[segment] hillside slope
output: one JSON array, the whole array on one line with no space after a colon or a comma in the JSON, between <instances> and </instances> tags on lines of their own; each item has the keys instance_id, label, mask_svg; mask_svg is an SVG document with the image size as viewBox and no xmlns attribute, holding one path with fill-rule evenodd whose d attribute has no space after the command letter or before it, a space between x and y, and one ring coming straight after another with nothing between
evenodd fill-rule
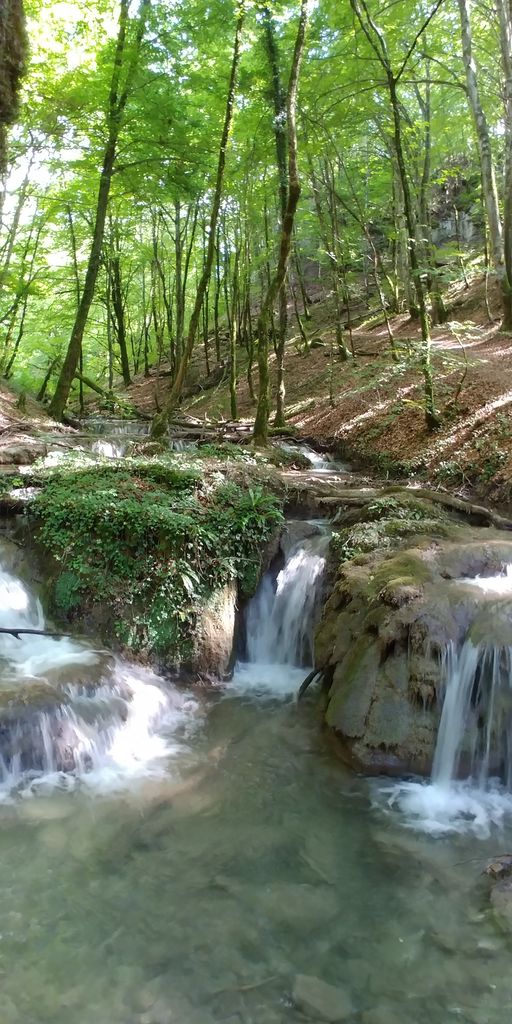
<instances>
[{"instance_id":1,"label":"hillside slope","mask_svg":"<svg viewBox=\"0 0 512 1024\"><path fill-rule=\"evenodd\" d=\"M286 359L287 424L300 436L359 463L391 473L416 474L455 489L468 489L501 503L512 501L512 337L499 331L499 322L488 320L483 279L479 277L468 290L455 286L448 296L449 319L445 325L433 329L433 360L437 403L442 416L442 429L430 435L426 430L421 405L422 380L418 354L419 329L405 314L390 321L401 356L398 364L392 361L385 325L357 327L353 333L355 358L345 362L329 357L335 330L329 303L316 303L308 329L316 344L306 356L297 350L296 337L288 341ZM182 408L203 420L230 419L229 391L226 380L186 400ZM138 379L126 393L130 401L147 415L164 396L169 379L153 372L149 379ZM237 394L239 418L250 420L255 414L247 383L247 362L244 350L240 352ZM191 376L198 388L205 383L203 357L198 354ZM491 310L499 308L497 295L491 287L488 298ZM271 358L272 387L275 383L275 358Z\"/></svg>"}]
</instances>

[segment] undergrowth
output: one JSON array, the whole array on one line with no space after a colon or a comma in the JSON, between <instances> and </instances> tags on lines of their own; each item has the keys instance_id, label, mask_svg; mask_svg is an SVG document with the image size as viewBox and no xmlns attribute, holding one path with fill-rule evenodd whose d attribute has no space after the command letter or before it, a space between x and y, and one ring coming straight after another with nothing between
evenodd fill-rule
<instances>
[{"instance_id":1,"label":"undergrowth","mask_svg":"<svg viewBox=\"0 0 512 1024\"><path fill-rule=\"evenodd\" d=\"M226 480L219 471L201 472L197 465L180 469L167 458L152 460L134 459L116 463L77 466L72 464L34 472L33 478L45 485L30 507L38 522L40 540L60 566L54 582L53 597L56 610L73 620L98 605L106 609L107 624L120 641L137 651L151 651L173 662L185 660L192 651L197 616L210 595L229 581L236 580L243 596L252 593L259 579L261 550L282 519L279 501L258 486L243 488Z\"/></svg>"}]
</instances>

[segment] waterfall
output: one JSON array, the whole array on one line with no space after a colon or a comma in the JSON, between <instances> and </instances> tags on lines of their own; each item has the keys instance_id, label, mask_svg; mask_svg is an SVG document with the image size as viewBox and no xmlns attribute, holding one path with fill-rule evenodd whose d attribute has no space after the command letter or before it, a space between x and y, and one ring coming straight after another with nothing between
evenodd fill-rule
<instances>
[{"instance_id":1,"label":"waterfall","mask_svg":"<svg viewBox=\"0 0 512 1024\"><path fill-rule=\"evenodd\" d=\"M127 443L120 441L112 441L99 439L92 444L91 451L104 457L115 459L117 458L121 458L125 455L127 448Z\"/></svg>"},{"instance_id":2,"label":"waterfall","mask_svg":"<svg viewBox=\"0 0 512 1024\"><path fill-rule=\"evenodd\" d=\"M498 776L508 787L512 781L512 648L476 645L467 639L458 653L451 644L444 657L444 675L446 679L446 688L432 771L432 783L447 786L460 775L461 769L481 788L487 788L491 779Z\"/></svg>"},{"instance_id":3,"label":"waterfall","mask_svg":"<svg viewBox=\"0 0 512 1024\"><path fill-rule=\"evenodd\" d=\"M296 691L313 660L314 629L329 537L326 532L318 532L313 536L299 541L291 546L283 567L277 574L271 570L265 574L254 597L249 604L246 616L246 661L237 665L233 686L240 689L286 696Z\"/></svg>"},{"instance_id":4,"label":"waterfall","mask_svg":"<svg viewBox=\"0 0 512 1024\"><path fill-rule=\"evenodd\" d=\"M33 794L46 787L87 788L102 791L125 788L133 779L165 773L169 758L183 747L179 736L195 716L196 704L187 694L179 691L152 672L96 649L87 641L19 633L19 637L0 633L0 801L10 800L19 794ZM0 626L15 630L47 628L40 601L25 583L10 572L0 569Z\"/></svg>"},{"instance_id":5,"label":"waterfall","mask_svg":"<svg viewBox=\"0 0 512 1024\"><path fill-rule=\"evenodd\" d=\"M481 836L487 836L492 825L502 825L505 819L512 817L512 645L487 642L473 643L469 635L459 649L452 643L448 644L442 658L442 707L430 782L427 786L414 782L398 785L391 789L390 805L398 804L412 825L435 834L454 831L471 831ZM501 618L500 611L504 607L506 621L510 620L510 601L503 606L503 598L510 598L512 591L512 566L506 566L504 573L491 577L478 577L461 581L501 600L499 609L493 605L491 616Z\"/></svg>"},{"instance_id":6,"label":"waterfall","mask_svg":"<svg viewBox=\"0 0 512 1024\"><path fill-rule=\"evenodd\" d=\"M306 458L310 464L312 470L316 473L346 473L350 472L350 467L345 463L336 459L328 453L320 453L311 448L307 445L294 442L278 441L277 444L283 450L293 455L300 454Z\"/></svg>"}]
</instances>

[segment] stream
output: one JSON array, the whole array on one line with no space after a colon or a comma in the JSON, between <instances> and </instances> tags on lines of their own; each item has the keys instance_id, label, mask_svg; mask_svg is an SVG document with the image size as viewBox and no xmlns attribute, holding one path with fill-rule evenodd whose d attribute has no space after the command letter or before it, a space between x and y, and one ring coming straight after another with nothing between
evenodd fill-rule
<instances>
[{"instance_id":1,"label":"stream","mask_svg":"<svg viewBox=\"0 0 512 1024\"><path fill-rule=\"evenodd\" d=\"M502 1024L512 1009L509 941L491 914L480 873L487 859L510 846L512 837L505 815L502 831L481 837L460 827L439 838L439 830L415 826L402 786L354 776L340 764L320 724L314 701L296 702L295 694L309 667L328 536L314 523L311 537L292 546L279 573L265 576L246 616L245 658L224 690L192 693L79 640L44 637L1 637L2 687L52 685L66 700L3 728L0 773L0 955L2 1024L199 1024L280 1024L342 1019L359 1024ZM22 629L44 627L44 613L36 597L19 578L5 570L0 574L1 624ZM336 1010L324 992L320 981L336 987ZM417 794L440 789L412 782Z\"/></svg>"}]
</instances>

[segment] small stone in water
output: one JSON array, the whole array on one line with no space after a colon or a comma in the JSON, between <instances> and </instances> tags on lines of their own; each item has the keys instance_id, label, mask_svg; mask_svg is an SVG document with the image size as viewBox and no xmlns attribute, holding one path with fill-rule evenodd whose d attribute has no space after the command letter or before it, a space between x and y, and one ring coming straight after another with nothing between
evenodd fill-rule
<instances>
[{"instance_id":1,"label":"small stone in water","mask_svg":"<svg viewBox=\"0 0 512 1024\"><path fill-rule=\"evenodd\" d=\"M162 1001L159 1000L147 1011L142 1014L139 1019L140 1024L172 1024L176 1019L171 1008Z\"/></svg>"},{"instance_id":2,"label":"small stone in water","mask_svg":"<svg viewBox=\"0 0 512 1024\"><path fill-rule=\"evenodd\" d=\"M487 865L485 869L485 873L494 879L499 880L507 877L512 874L512 854L505 854L496 858Z\"/></svg>"},{"instance_id":3,"label":"small stone in water","mask_svg":"<svg viewBox=\"0 0 512 1024\"><path fill-rule=\"evenodd\" d=\"M329 984L314 976L302 975L297 975L294 982L293 991L293 999L298 1008L304 1012L313 1015L319 1020L332 1023L344 1021L354 1013L354 1008L350 997L344 990Z\"/></svg>"},{"instance_id":4,"label":"small stone in water","mask_svg":"<svg viewBox=\"0 0 512 1024\"><path fill-rule=\"evenodd\" d=\"M491 891L490 897L492 906L498 915L503 926L508 930L512 930L512 879L508 878L495 884Z\"/></svg>"},{"instance_id":5,"label":"small stone in water","mask_svg":"<svg viewBox=\"0 0 512 1024\"><path fill-rule=\"evenodd\" d=\"M383 1004L371 1008L363 1012L361 1019L362 1024L399 1024L404 1018L398 1015L395 1007L390 1004Z\"/></svg>"}]
</instances>

